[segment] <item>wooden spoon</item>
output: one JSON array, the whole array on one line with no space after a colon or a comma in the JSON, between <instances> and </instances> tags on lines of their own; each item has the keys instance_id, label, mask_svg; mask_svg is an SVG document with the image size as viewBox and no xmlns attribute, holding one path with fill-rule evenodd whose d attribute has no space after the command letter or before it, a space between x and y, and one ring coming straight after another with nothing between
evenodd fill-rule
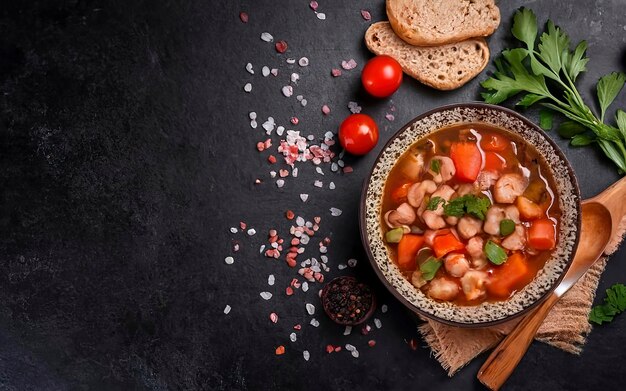
<instances>
[{"instance_id":1,"label":"wooden spoon","mask_svg":"<svg viewBox=\"0 0 626 391\"><path fill-rule=\"evenodd\" d=\"M602 255L608 242L616 233L621 220L626 214L626 176L595 197L582 202L582 228L578 246L572 263L564 278L554 292L550 294L546 300L524 318L493 351L479 370L477 377L484 385L493 390L498 390L513 372L530 345L538 329L551 309L561 296L571 288Z\"/></svg>"}]
</instances>

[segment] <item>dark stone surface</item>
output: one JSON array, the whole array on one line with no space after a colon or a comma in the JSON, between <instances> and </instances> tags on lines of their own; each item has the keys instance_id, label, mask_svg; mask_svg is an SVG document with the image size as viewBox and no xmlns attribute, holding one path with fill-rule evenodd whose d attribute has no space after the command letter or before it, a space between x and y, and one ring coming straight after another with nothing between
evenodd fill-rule
<instances>
[{"instance_id":1,"label":"dark stone surface","mask_svg":"<svg viewBox=\"0 0 626 391\"><path fill-rule=\"evenodd\" d=\"M421 341L414 352L405 341L418 338L415 322L374 279L358 238L357 207L361 183L377 153L359 159L345 157L354 174L317 176L310 164L301 164L299 177L277 190L268 176L267 153L259 154L254 146L264 135L248 126L248 111L257 111L261 123L270 115L283 125L295 114L301 119L297 128L318 137L335 129L347 113L347 101L355 100L381 124L381 145L401 126L419 113L442 104L477 99L482 75L458 91L441 93L407 79L391 101L369 99L361 90L357 76L368 55L361 38L369 23L360 18L359 8L371 9L373 20L384 19L384 1L344 2L319 1L327 20L318 20L306 1L71 1L4 2L0 17L0 389L334 389L480 389L475 377L484 355L450 380ZM283 289L296 274L281 261L270 261L257 254L269 227L288 237L288 222L281 216L287 207L308 219L322 215L320 236L331 236L329 277L350 273L371 282L381 302L390 305L388 314L377 313L384 326L365 337L355 331L347 337L318 311L319 328L310 327L304 301L316 303L318 286L285 299ZM626 381L623 363L626 340L626 316L619 317L611 324L594 329L580 358L541 344L534 344L505 388L512 389L616 389ZM522 4L532 7L543 20L551 16L577 40L589 39L590 71L579 81L589 100L596 78L612 70L624 70L624 15L621 1L501 1L503 25L489 41L494 54L508 44L511 12ZM619 178L614 169L595 149L572 149L552 133L573 163L585 197L594 195ZM602 278L601 289L626 280L625 248L614 256ZM302 75L295 92L306 96L308 107L280 95L292 69ZM258 38L264 30L289 43L289 51L283 56ZM362 356L355 360L345 352L329 355L323 351L327 343L357 345ZM334 79L329 70L354 57L360 66ZM258 230L256 237L228 233L241 219ZM233 266L223 264L234 238L242 244ZM285 58L307 56L312 64L306 68L286 64ZM355 269L337 271L337 265L353 257L361 261ZM313 180L335 181L336 191L316 189ZM279 68L278 78L259 76L263 65ZM287 338L294 323L304 324L294 345ZM272 351L277 345L286 344L287 354L277 358ZM343 209L342 217L332 218L327 210L332 206ZM259 291L274 291L272 301L262 301ZM267 319L272 310L281 316L276 326ZM319 110L326 103L334 110L325 118ZM251 19L244 25L237 16L244 9ZM394 123L383 117L395 105ZM276 275L276 286L267 287L268 274ZM304 348L312 352L309 363L301 359ZM250 80L254 90L248 95L241 88ZM246 62L254 64L255 76L245 72ZM626 107L626 96L622 93L615 106ZM311 193L308 203L300 202L299 193ZM234 307L227 317L222 312L227 303ZM378 342L374 349L365 346L370 338ZM308 246L315 250L318 237ZM266 182L254 186L257 177Z\"/></svg>"}]
</instances>

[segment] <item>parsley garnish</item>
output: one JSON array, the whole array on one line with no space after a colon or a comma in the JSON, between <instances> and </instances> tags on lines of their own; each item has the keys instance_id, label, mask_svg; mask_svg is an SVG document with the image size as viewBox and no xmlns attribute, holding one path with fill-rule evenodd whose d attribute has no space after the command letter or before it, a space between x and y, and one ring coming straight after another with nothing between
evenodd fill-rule
<instances>
[{"instance_id":1,"label":"parsley garnish","mask_svg":"<svg viewBox=\"0 0 626 391\"><path fill-rule=\"evenodd\" d=\"M428 281L432 280L437 272L441 266L442 262L438 259L434 257L429 257L425 262L420 265L420 271L424 280Z\"/></svg>"},{"instance_id":2,"label":"parsley garnish","mask_svg":"<svg viewBox=\"0 0 626 391\"><path fill-rule=\"evenodd\" d=\"M489 261L496 265L500 265L504 263L507 259L507 255L504 249L492 241L488 240L484 247L484 251Z\"/></svg>"},{"instance_id":3,"label":"parsley garnish","mask_svg":"<svg viewBox=\"0 0 626 391\"><path fill-rule=\"evenodd\" d=\"M431 162L430 167L432 171L436 174L438 174L440 173L441 165L441 161L437 159L433 159Z\"/></svg>"},{"instance_id":4,"label":"parsley garnish","mask_svg":"<svg viewBox=\"0 0 626 391\"><path fill-rule=\"evenodd\" d=\"M436 196L434 197L432 197L429 201L426 208L428 210L433 211L437 209L439 204L442 203L446 204L445 203L445 201L443 198Z\"/></svg>"},{"instance_id":5,"label":"parsley garnish","mask_svg":"<svg viewBox=\"0 0 626 391\"><path fill-rule=\"evenodd\" d=\"M604 322L609 322L613 320L614 316L626 310L626 286L622 284L615 284L606 290L607 297L604 300L604 304L595 306L592 310L589 316L589 320L594 323L601 324Z\"/></svg>"},{"instance_id":6,"label":"parsley garnish","mask_svg":"<svg viewBox=\"0 0 626 391\"><path fill-rule=\"evenodd\" d=\"M500 223L499 227L500 229L500 235L503 236L507 236L514 232L515 230L515 223L513 220L507 219L503 219Z\"/></svg>"},{"instance_id":7,"label":"parsley garnish","mask_svg":"<svg viewBox=\"0 0 626 391\"><path fill-rule=\"evenodd\" d=\"M546 30L540 36L537 44L537 18L531 10L523 8L515 13L512 30L513 36L523 43L525 47L503 50L502 57L495 60L495 71L492 76L480 84L487 90L481 94L487 103L498 104L509 98L522 93L526 94L516 104L526 108L538 102L546 108L564 115L569 120L559 128L559 134L570 139L571 146L584 146L596 143L608 158L615 163L620 173L626 173L626 113L618 109L616 117L616 126L605 124L604 119L608 108L622 89L626 81L626 73L614 72L600 78L596 88L600 111L599 117L585 103L575 85L576 78L584 71L589 60L585 55L587 43L582 41L570 51L570 38L549 19ZM547 128L551 123L545 113L541 115L541 126ZM571 122L580 125L575 128Z\"/></svg>"},{"instance_id":8,"label":"parsley garnish","mask_svg":"<svg viewBox=\"0 0 626 391\"><path fill-rule=\"evenodd\" d=\"M485 216L491 203L489 199L485 197L478 197L472 194L468 194L461 197L459 197L447 203L444 207L444 212L446 216L461 217L466 214L469 214L481 220L485 220Z\"/></svg>"}]
</instances>

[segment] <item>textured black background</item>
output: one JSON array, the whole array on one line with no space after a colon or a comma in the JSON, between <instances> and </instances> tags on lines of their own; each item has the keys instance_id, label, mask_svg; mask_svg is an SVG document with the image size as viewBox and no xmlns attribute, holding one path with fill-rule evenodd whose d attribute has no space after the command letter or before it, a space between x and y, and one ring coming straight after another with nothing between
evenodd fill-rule
<instances>
[{"instance_id":1,"label":"textured black background","mask_svg":"<svg viewBox=\"0 0 626 391\"><path fill-rule=\"evenodd\" d=\"M475 377L484 354L450 380L422 342L414 352L405 341L418 338L415 322L374 279L358 238L357 207L361 183L382 144L402 125L421 112L443 104L477 99L482 75L456 92L437 92L408 79L390 101L367 98L359 86L359 72L368 55L361 37L369 24L360 17L359 9L370 9L374 20L385 19L383 1L319 1L327 20L318 20L306 0L202 1L25 1L3 2L0 14L0 389L336 389L480 389ZM303 303L317 303L317 286L286 299L283 292L296 271L257 254L269 228L276 228L287 238L288 222L281 216L287 207L308 219L322 215L321 233L308 247L314 250L320 237L331 236L329 277L351 273L371 282L388 313L377 313L384 326L365 337L355 331L346 337L318 311L319 328L310 327ZM276 189L268 175L267 153L257 153L255 143L264 139L261 129L249 128L248 111L257 111L261 123L270 115L283 125L295 114L301 119L297 129L319 137L338 126L353 99L381 124L381 142L374 152L360 159L345 157L354 174L317 176L310 163L300 165L300 178L288 178L284 189ZM594 329L580 358L536 342L507 384L507 389L614 389L625 382L626 316ZM502 26L490 40L493 55L509 44L510 17L517 6L530 5L541 18L554 18L576 40L589 39L590 71L580 79L581 89L590 100L595 79L612 70L624 70L625 27L623 1L501 1ZM614 169L594 148L572 149L552 133L572 161L585 197L594 195L619 178ZM601 289L626 280L625 248L613 257L602 278ZM258 37L264 30L289 43L288 53L280 55ZM362 356L355 360L346 351L328 356L323 350L326 344L356 344ZM279 89L287 83L292 69L302 75L293 98L283 98ZM332 79L330 69L353 57L359 68ZM242 220L259 231L255 237L228 232ZM306 68L286 64L285 58L307 56L312 64ZM224 265L234 239L242 243L233 265ZM353 257L360 260L358 267L338 272L337 265ZM279 68L279 77L260 77L262 65ZM314 179L337 183L334 191L312 187ZM304 324L295 344L287 339L294 323ZM275 293L273 300L263 302L258 293L266 289ZM250 14L250 23L242 24L237 16L242 9ZM284 343L288 353L276 358L274 348ZM303 109L294 97L303 93L309 104ZM343 209L341 217L330 217L331 205ZM278 325L268 321L271 310L280 314ZM326 103L334 110L326 118L319 110ZM268 274L276 274L276 286L267 287ZM395 122L383 118L395 105ZM241 89L248 80L254 85L250 95ZM244 71L247 62L254 64L255 76ZM299 193L310 193L309 202L301 203ZM617 106L626 107L626 95L620 95ZM312 354L308 363L301 356L305 348ZM222 311L227 303L234 308L227 317ZM366 346L369 338L378 341L375 349ZM536 111L526 113L536 121Z\"/></svg>"}]
</instances>

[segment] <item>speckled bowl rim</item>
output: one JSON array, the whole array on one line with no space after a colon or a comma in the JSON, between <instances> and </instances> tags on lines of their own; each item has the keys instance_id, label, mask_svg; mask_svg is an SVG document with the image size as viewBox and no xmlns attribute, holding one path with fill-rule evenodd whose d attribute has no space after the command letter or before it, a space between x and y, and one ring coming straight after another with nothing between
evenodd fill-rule
<instances>
[{"instance_id":1,"label":"speckled bowl rim","mask_svg":"<svg viewBox=\"0 0 626 391\"><path fill-rule=\"evenodd\" d=\"M415 313L442 323L460 327L487 327L502 323L523 315L538 305L550 295L562 280L570 266L579 240L581 220L580 190L573 168L558 146L545 132L532 122L513 110L504 107L477 102L446 105L432 109L414 118L391 137L380 152L363 184L359 212L360 235L370 262L376 274L386 287L402 304ZM557 184L556 195L563 214L560 225L558 246L553 255L539 272L533 281L506 301L495 303L483 303L477 306L466 307L436 302L425 295L404 278L395 264L389 261L387 249L384 244L380 227L380 210L385 182L376 187L380 195L374 202L378 207L378 212L374 211L376 222L368 218L368 200L372 195L372 179L374 174L381 170L381 160L386 157L389 147L414 126L432 117L448 111L454 116L455 110L460 116L463 111L474 112L474 115L486 117L489 111L514 121L518 121L518 125L537 135L555 155L549 158L540 148L534 146L547 162L556 157L566 174L561 179L567 178L564 188ZM470 121L445 122L431 128L419 137L407 142L400 155L406 151L410 145L438 130L456 124L481 122L502 127L502 125L484 120L482 121ZM376 258L372 250L372 241L384 248L385 259ZM377 223L377 237L368 233L368 221L373 224ZM397 287L387 276L401 277ZM386 172L385 177L398 160L396 156ZM417 297L427 305L421 307L415 299ZM551 167L555 181L559 181L553 167ZM516 129L506 129L523 137ZM564 201L570 207L566 211ZM542 287L537 285L541 277ZM536 288L538 292L528 292ZM556 267L550 271L549 266ZM563 193L571 190L570 194Z\"/></svg>"}]
</instances>

